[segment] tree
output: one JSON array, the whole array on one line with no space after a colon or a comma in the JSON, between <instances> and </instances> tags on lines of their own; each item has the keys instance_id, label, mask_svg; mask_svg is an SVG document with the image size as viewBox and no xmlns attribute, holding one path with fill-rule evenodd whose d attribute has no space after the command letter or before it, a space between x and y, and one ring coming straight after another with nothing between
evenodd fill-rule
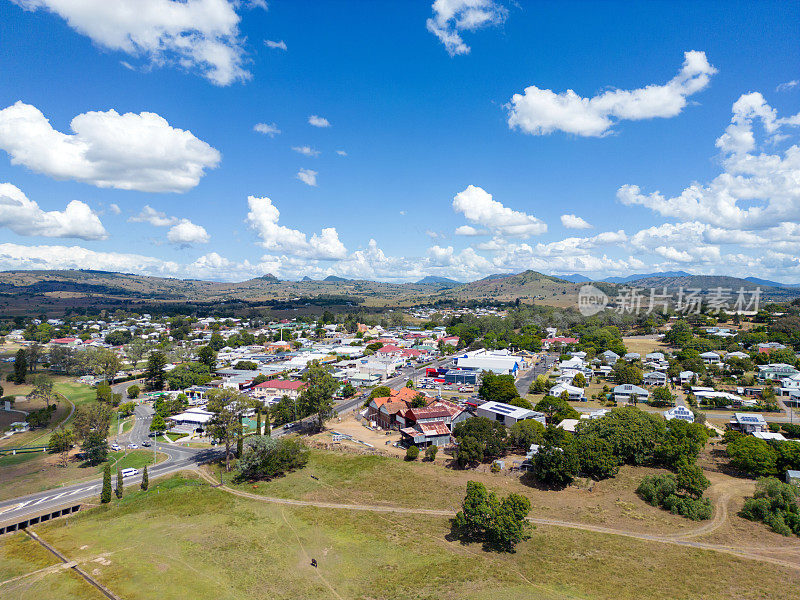
<instances>
[{"instance_id":1,"label":"tree","mask_svg":"<svg viewBox=\"0 0 800 600\"><path fill-rule=\"evenodd\" d=\"M264 428L263 435L268 437L271 436L271 412L269 407L266 407L264 413Z\"/></svg>"},{"instance_id":2,"label":"tree","mask_svg":"<svg viewBox=\"0 0 800 600\"><path fill-rule=\"evenodd\" d=\"M512 445L523 450L527 451L532 444L542 444L545 427L538 421L531 419L526 419L514 423L509 429L509 440Z\"/></svg>"},{"instance_id":3,"label":"tree","mask_svg":"<svg viewBox=\"0 0 800 600\"><path fill-rule=\"evenodd\" d=\"M261 405L259 402L256 409L257 414L256 427L256 435L262 435L262 410Z\"/></svg>"},{"instance_id":4,"label":"tree","mask_svg":"<svg viewBox=\"0 0 800 600\"><path fill-rule=\"evenodd\" d=\"M425 453L424 460L430 462L434 462L439 448L435 445L430 445L426 448Z\"/></svg>"},{"instance_id":5,"label":"tree","mask_svg":"<svg viewBox=\"0 0 800 600\"><path fill-rule=\"evenodd\" d=\"M325 420L333 416L333 401L334 395L339 385L330 373L329 369L316 361L311 361L306 376L307 386L300 395L298 403L304 415L316 415L318 427L321 431Z\"/></svg>"},{"instance_id":6,"label":"tree","mask_svg":"<svg viewBox=\"0 0 800 600\"><path fill-rule=\"evenodd\" d=\"M123 497L123 476L121 470L117 469L117 478L115 492L115 494L119 500Z\"/></svg>"},{"instance_id":7,"label":"tree","mask_svg":"<svg viewBox=\"0 0 800 600\"><path fill-rule=\"evenodd\" d=\"M96 390L96 399L98 402L110 405L113 404L113 394L111 386L107 382L102 382L97 385Z\"/></svg>"},{"instance_id":8,"label":"tree","mask_svg":"<svg viewBox=\"0 0 800 600\"><path fill-rule=\"evenodd\" d=\"M618 362L620 366L615 368L615 381L620 384L626 384L641 385L643 381L643 374L641 369L635 366Z\"/></svg>"},{"instance_id":9,"label":"tree","mask_svg":"<svg viewBox=\"0 0 800 600\"><path fill-rule=\"evenodd\" d=\"M164 432L167 427L165 419L162 415L155 414L151 420L150 431L158 433Z\"/></svg>"},{"instance_id":10,"label":"tree","mask_svg":"<svg viewBox=\"0 0 800 600\"><path fill-rule=\"evenodd\" d=\"M753 497L746 500L739 515L749 520L763 522L777 533L787 536L793 533L800 536L800 510L798 506L798 497L800 493L797 487L774 478L760 478L756 485L756 490Z\"/></svg>"},{"instance_id":11,"label":"tree","mask_svg":"<svg viewBox=\"0 0 800 600\"><path fill-rule=\"evenodd\" d=\"M533 408L532 404L526 399L518 396L509 400L508 404L529 410L532 410Z\"/></svg>"},{"instance_id":12,"label":"tree","mask_svg":"<svg viewBox=\"0 0 800 600\"><path fill-rule=\"evenodd\" d=\"M565 444L560 448L545 441L533 458L533 476L539 481L547 485L555 487L563 487L572 482L579 469L578 457L571 443Z\"/></svg>"},{"instance_id":13,"label":"tree","mask_svg":"<svg viewBox=\"0 0 800 600\"><path fill-rule=\"evenodd\" d=\"M211 381L212 376L207 366L199 362L191 361L180 364L166 374L166 379L171 390L182 390L197 385L204 385Z\"/></svg>"},{"instance_id":14,"label":"tree","mask_svg":"<svg viewBox=\"0 0 800 600\"><path fill-rule=\"evenodd\" d=\"M130 399L135 399L139 397L141 391L139 385L133 384L127 388L127 397Z\"/></svg>"},{"instance_id":15,"label":"tree","mask_svg":"<svg viewBox=\"0 0 800 600\"><path fill-rule=\"evenodd\" d=\"M38 364L40 362L42 355L42 347L37 341L28 347L26 352L27 358L28 367L31 372L35 372Z\"/></svg>"},{"instance_id":16,"label":"tree","mask_svg":"<svg viewBox=\"0 0 800 600\"><path fill-rule=\"evenodd\" d=\"M90 354L90 364L93 372L103 378L106 382L111 382L121 368L121 361L115 352L107 348L98 348Z\"/></svg>"},{"instance_id":17,"label":"tree","mask_svg":"<svg viewBox=\"0 0 800 600\"><path fill-rule=\"evenodd\" d=\"M484 543L487 548L502 551L513 552L518 543L530 537L528 532L531 527L527 520L527 516L530 511L530 501L523 496L513 493L500 500L494 492L489 493L483 484L479 482L469 481L462 508L451 522L453 532L466 541L479 541Z\"/></svg>"},{"instance_id":18,"label":"tree","mask_svg":"<svg viewBox=\"0 0 800 600\"><path fill-rule=\"evenodd\" d=\"M414 382L412 379L408 379L406 382L405 387L408 388L413 389L414 387Z\"/></svg>"},{"instance_id":19,"label":"tree","mask_svg":"<svg viewBox=\"0 0 800 600\"><path fill-rule=\"evenodd\" d=\"M503 423L484 417L472 417L456 424L453 430L453 436L460 442L461 438L472 437L481 444L483 457L492 458L501 456L506 453L507 439L507 431Z\"/></svg>"},{"instance_id":20,"label":"tree","mask_svg":"<svg viewBox=\"0 0 800 600\"><path fill-rule=\"evenodd\" d=\"M149 478L147 465L145 465L143 469L142 480L141 478L140 489L146 491L149 486Z\"/></svg>"},{"instance_id":21,"label":"tree","mask_svg":"<svg viewBox=\"0 0 800 600\"><path fill-rule=\"evenodd\" d=\"M145 375L147 389L152 391L157 390L161 390L164 388L165 378L166 355L161 351L153 351L150 354Z\"/></svg>"},{"instance_id":22,"label":"tree","mask_svg":"<svg viewBox=\"0 0 800 600\"><path fill-rule=\"evenodd\" d=\"M414 396L411 402L411 408L422 408L428 405L428 399L423 393L419 393Z\"/></svg>"},{"instance_id":23,"label":"tree","mask_svg":"<svg viewBox=\"0 0 800 600\"><path fill-rule=\"evenodd\" d=\"M37 374L34 378L34 385L33 389L29 395L29 398L43 401L48 408L50 407L50 403L56 398L53 387L53 381L49 376L42 374Z\"/></svg>"},{"instance_id":24,"label":"tree","mask_svg":"<svg viewBox=\"0 0 800 600\"><path fill-rule=\"evenodd\" d=\"M268 480L294 470L302 468L308 463L308 450L299 439L292 437L285 437L278 439L256 435L248 438L241 458L238 464L240 478L248 480Z\"/></svg>"},{"instance_id":25,"label":"tree","mask_svg":"<svg viewBox=\"0 0 800 600\"><path fill-rule=\"evenodd\" d=\"M80 441L85 441L91 432L97 432L103 435L103 440L106 437L112 420L112 411L110 406L96 402L91 402L76 407L72 424L77 437Z\"/></svg>"},{"instance_id":26,"label":"tree","mask_svg":"<svg viewBox=\"0 0 800 600\"><path fill-rule=\"evenodd\" d=\"M388 386L377 386L371 390L369 395L367 399L367 403L368 402L377 397L389 397L392 391Z\"/></svg>"},{"instance_id":27,"label":"tree","mask_svg":"<svg viewBox=\"0 0 800 600\"><path fill-rule=\"evenodd\" d=\"M520 396L516 388L514 376L509 374L499 375L489 371L483 371L481 378L481 382L478 393L479 397L487 401L493 401L507 403L514 398Z\"/></svg>"},{"instance_id":28,"label":"tree","mask_svg":"<svg viewBox=\"0 0 800 600\"><path fill-rule=\"evenodd\" d=\"M144 339L140 338L135 338L125 348L125 352L131 363L133 369L136 369L147 351L148 345Z\"/></svg>"},{"instance_id":29,"label":"tree","mask_svg":"<svg viewBox=\"0 0 800 600\"><path fill-rule=\"evenodd\" d=\"M674 404L675 398L668 388L663 386L660 386L653 389L652 396L651 405L655 407L660 407L671 406Z\"/></svg>"},{"instance_id":30,"label":"tree","mask_svg":"<svg viewBox=\"0 0 800 600\"><path fill-rule=\"evenodd\" d=\"M573 378L572 385L576 387L584 388L586 385L586 379L583 373L577 373Z\"/></svg>"},{"instance_id":31,"label":"tree","mask_svg":"<svg viewBox=\"0 0 800 600\"><path fill-rule=\"evenodd\" d=\"M341 390L341 395L345 398L350 398L356 394L356 388L349 382L345 383Z\"/></svg>"},{"instance_id":32,"label":"tree","mask_svg":"<svg viewBox=\"0 0 800 600\"><path fill-rule=\"evenodd\" d=\"M705 476L701 467L683 462L677 467L676 480L677 489L691 497L697 499L701 498L705 490L710 486L710 482Z\"/></svg>"},{"instance_id":33,"label":"tree","mask_svg":"<svg viewBox=\"0 0 800 600\"><path fill-rule=\"evenodd\" d=\"M68 459L69 453L74 444L75 438L74 432L61 426L52 433L48 445L48 451L52 453L59 453L62 467L66 467L68 463Z\"/></svg>"},{"instance_id":34,"label":"tree","mask_svg":"<svg viewBox=\"0 0 800 600\"><path fill-rule=\"evenodd\" d=\"M543 393L547 392L550 386L548 378L544 374L539 374L532 384L529 389L529 394L536 394Z\"/></svg>"},{"instance_id":35,"label":"tree","mask_svg":"<svg viewBox=\"0 0 800 600\"><path fill-rule=\"evenodd\" d=\"M535 405L534 410L545 414L547 418L548 423L558 424L565 419L579 419L580 415L565 399L558 397L547 395Z\"/></svg>"},{"instance_id":36,"label":"tree","mask_svg":"<svg viewBox=\"0 0 800 600\"><path fill-rule=\"evenodd\" d=\"M574 438L580 472L594 479L599 480L613 477L619 472L620 460L614 455L612 443L595 435L579 435Z\"/></svg>"},{"instance_id":37,"label":"tree","mask_svg":"<svg viewBox=\"0 0 800 600\"><path fill-rule=\"evenodd\" d=\"M234 369L239 370L243 370L254 371L258 369L258 365L255 361L250 361L240 360L234 365Z\"/></svg>"},{"instance_id":38,"label":"tree","mask_svg":"<svg viewBox=\"0 0 800 600\"><path fill-rule=\"evenodd\" d=\"M225 465L226 471L230 471L230 463L231 451L234 441L240 436L242 428L240 418L241 412L246 409L250 401L248 397L236 390L228 388L210 390L208 397L207 410L214 414L207 424L207 431L211 436L225 445Z\"/></svg>"},{"instance_id":39,"label":"tree","mask_svg":"<svg viewBox=\"0 0 800 600\"><path fill-rule=\"evenodd\" d=\"M484 457L484 448L482 443L473 437L467 436L462 438L458 441L458 445L456 449L455 456L456 463L460 468L464 468L470 465L477 464L483 461Z\"/></svg>"},{"instance_id":40,"label":"tree","mask_svg":"<svg viewBox=\"0 0 800 600\"><path fill-rule=\"evenodd\" d=\"M754 476L771 476L777 474L777 468L778 454L774 447L765 441L751 436L739 435L727 444L727 453L731 460L731 465L738 469L745 471Z\"/></svg>"},{"instance_id":41,"label":"tree","mask_svg":"<svg viewBox=\"0 0 800 600\"><path fill-rule=\"evenodd\" d=\"M415 461L418 457L419 453L419 449L416 445L412 445L407 448L405 459L407 461Z\"/></svg>"},{"instance_id":42,"label":"tree","mask_svg":"<svg viewBox=\"0 0 800 600\"><path fill-rule=\"evenodd\" d=\"M120 330L114 330L105 335L104 342L112 346L121 346L130 343L133 338L131 332L125 329Z\"/></svg>"},{"instance_id":43,"label":"tree","mask_svg":"<svg viewBox=\"0 0 800 600\"><path fill-rule=\"evenodd\" d=\"M666 431L665 421L662 417L650 414L631 406L612 409L603 419L595 419L581 425L580 436L593 434L609 442L613 448L613 454L625 464L640 465L646 465L652 462L657 448L664 438Z\"/></svg>"},{"instance_id":44,"label":"tree","mask_svg":"<svg viewBox=\"0 0 800 600\"><path fill-rule=\"evenodd\" d=\"M216 368L216 364L217 356L215 351L209 346L205 345L199 349L198 354L198 361L206 366L212 373Z\"/></svg>"},{"instance_id":45,"label":"tree","mask_svg":"<svg viewBox=\"0 0 800 600\"><path fill-rule=\"evenodd\" d=\"M108 428L102 431L98 430L91 430L83 440L81 448L86 457L88 464L93 465L99 464L107 460L109 449L107 441L107 436Z\"/></svg>"},{"instance_id":46,"label":"tree","mask_svg":"<svg viewBox=\"0 0 800 600\"><path fill-rule=\"evenodd\" d=\"M26 381L28 366L26 353L24 349L19 349L15 356L14 367L14 382L18 384L22 384Z\"/></svg>"},{"instance_id":47,"label":"tree","mask_svg":"<svg viewBox=\"0 0 800 600\"><path fill-rule=\"evenodd\" d=\"M134 402L128 402L121 404L118 408L118 412L121 417L127 417L133 414L135 409L135 405Z\"/></svg>"},{"instance_id":48,"label":"tree","mask_svg":"<svg viewBox=\"0 0 800 600\"><path fill-rule=\"evenodd\" d=\"M111 480L111 469L110 464L106 464L104 468L103 477L103 482L101 494L100 501L103 504L111 502L112 491Z\"/></svg>"}]
</instances>

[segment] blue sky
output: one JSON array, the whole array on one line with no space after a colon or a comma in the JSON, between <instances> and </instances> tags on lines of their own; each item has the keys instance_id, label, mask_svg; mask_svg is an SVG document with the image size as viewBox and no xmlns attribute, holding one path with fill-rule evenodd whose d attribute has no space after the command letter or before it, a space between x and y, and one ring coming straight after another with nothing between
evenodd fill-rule
<instances>
[{"instance_id":1,"label":"blue sky","mask_svg":"<svg viewBox=\"0 0 800 600\"><path fill-rule=\"evenodd\" d=\"M800 281L800 151L797 146L800 123L800 8L796 3L568 2L517 3L487 0L401 2L89 0L76 9L66 0L0 0L0 268L94 268L168 276L239 280L271 272L283 278L341 276L408 282L430 273L467 281L493 273L533 269L552 274L582 273L591 277L674 269ZM264 134L253 129L260 123L281 131Z\"/></svg>"}]
</instances>

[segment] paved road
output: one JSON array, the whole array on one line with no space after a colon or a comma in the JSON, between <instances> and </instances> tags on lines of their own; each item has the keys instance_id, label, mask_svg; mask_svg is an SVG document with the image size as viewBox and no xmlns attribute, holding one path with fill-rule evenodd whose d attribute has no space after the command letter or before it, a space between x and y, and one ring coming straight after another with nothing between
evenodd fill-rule
<instances>
[{"instance_id":1,"label":"paved road","mask_svg":"<svg viewBox=\"0 0 800 600\"><path fill-rule=\"evenodd\" d=\"M539 375L547 373L558 360L558 356L554 354L545 354L542 359L516 380L516 385L518 393L523 397L527 394L530 387L533 382Z\"/></svg>"},{"instance_id":2,"label":"paved road","mask_svg":"<svg viewBox=\"0 0 800 600\"><path fill-rule=\"evenodd\" d=\"M102 478L94 480L57 488L6 501L0 502L0 521L23 517L63 505L67 502L91 499L98 502L102 484ZM170 444L154 443L155 449L167 455L167 459L158 465L147 467L150 478L171 474L210 460L219 454L219 450L189 448ZM139 444L148 439L150 421L153 411L149 405L139 405L136 409L136 423L127 435L130 442ZM141 475L124 479L127 486L138 485L141 480Z\"/></svg>"}]
</instances>

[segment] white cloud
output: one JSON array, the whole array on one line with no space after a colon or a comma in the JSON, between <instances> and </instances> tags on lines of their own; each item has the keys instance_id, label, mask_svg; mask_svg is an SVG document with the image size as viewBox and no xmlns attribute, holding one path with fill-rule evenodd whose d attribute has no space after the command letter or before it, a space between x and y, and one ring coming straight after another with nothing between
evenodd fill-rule
<instances>
[{"instance_id":1,"label":"white cloud","mask_svg":"<svg viewBox=\"0 0 800 600\"><path fill-rule=\"evenodd\" d=\"M47 9L63 18L76 31L89 37L98 46L137 57L143 57L151 66L178 65L186 69L195 70L214 84L223 86L250 78L251 74L243 68L244 55L243 42L238 30L240 18L235 10L237 3L227 0L190 0L186 1L162 0L11 0L28 10Z\"/></svg>"},{"instance_id":2,"label":"white cloud","mask_svg":"<svg viewBox=\"0 0 800 600\"><path fill-rule=\"evenodd\" d=\"M114 215L118 215L122 213L121 209L118 204L114 203L110 203L112 204L109 204L109 209Z\"/></svg>"},{"instance_id":3,"label":"white cloud","mask_svg":"<svg viewBox=\"0 0 800 600\"><path fill-rule=\"evenodd\" d=\"M592 228L592 225L582 218L573 214L563 214L560 218L562 224L565 228L572 229L588 229Z\"/></svg>"},{"instance_id":4,"label":"white cloud","mask_svg":"<svg viewBox=\"0 0 800 600\"><path fill-rule=\"evenodd\" d=\"M541 234L547 231L547 225L535 217L522 212L513 210L492 199L492 195L479 187L469 185L466 189L455 196L452 205L455 211L463 214L468 221L485 228L497 235L515 237L527 237ZM460 235L475 235L474 231L462 229Z\"/></svg>"},{"instance_id":5,"label":"white cloud","mask_svg":"<svg viewBox=\"0 0 800 600\"><path fill-rule=\"evenodd\" d=\"M640 205L651 209L661 215L687 221L697 221L717 226L724 229L760 229L800 219L800 147L796 144L787 147L783 153L768 154L759 150L753 125L756 118L762 123L765 141L760 145L773 147L797 132L793 127L800 125L800 114L778 119L776 111L767 104L759 92L742 95L734 104L731 123L716 143L722 152L723 172L707 184L693 183L678 196L669 198L657 191L645 195L637 185L624 185L617 192L618 199L625 205Z\"/></svg>"},{"instance_id":6,"label":"white cloud","mask_svg":"<svg viewBox=\"0 0 800 600\"><path fill-rule=\"evenodd\" d=\"M302 257L329 260L339 260L345 258L347 251L339 239L335 228L323 228L319 234L313 234L309 240L305 233L278 224L280 213L269 197L261 197L249 196L248 201L249 210L246 221L260 239L260 245L272 252L284 252L291 255Z\"/></svg>"},{"instance_id":7,"label":"white cloud","mask_svg":"<svg viewBox=\"0 0 800 600\"><path fill-rule=\"evenodd\" d=\"M170 228L167 234L167 238L169 242L184 247L199 243L209 243L210 237L206 230L201 226L197 225L186 219L181 219L180 222Z\"/></svg>"},{"instance_id":8,"label":"white cloud","mask_svg":"<svg viewBox=\"0 0 800 600\"><path fill-rule=\"evenodd\" d=\"M317 178L318 172L310 169L301 168L296 175L297 179L310 186L317 186Z\"/></svg>"},{"instance_id":9,"label":"white cloud","mask_svg":"<svg viewBox=\"0 0 800 600\"><path fill-rule=\"evenodd\" d=\"M265 40L265 44L272 49L277 49L285 51L287 50L287 45L283 40L277 41L269 40Z\"/></svg>"},{"instance_id":10,"label":"white cloud","mask_svg":"<svg viewBox=\"0 0 800 600\"><path fill-rule=\"evenodd\" d=\"M138 215L131 216L128 220L130 222L136 222L147 223L156 227L163 227L175 225L181 220L176 217L172 217L168 216L163 212L155 210L150 205L145 205Z\"/></svg>"},{"instance_id":11,"label":"white cloud","mask_svg":"<svg viewBox=\"0 0 800 600\"><path fill-rule=\"evenodd\" d=\"M800 85L800 80L792 80L781 84L776 87L776 91L779 92L787 91L799 85Z\"/></svg>"},{"instance_id":12,"label":"white cloud","mask_svg":"<svg viewBox=\"0 0 800 600\"><path fill-rule=\"evenodd\" d=\"M450 56L460 55L469 53L470 48L462 39L460 32L465 31L474 31L484 27L501 25L507 17L507 9L492 0L435 0L432 5L434 15L426 21L426 28L432 33L443 43Z\"/></svg>"},{"instance_id":13,"label":"white cloud","mask_svg":"<svg viewBox=\"0 0 800 600\"><path fill-rule=\"evenodd\" d=\"M347 152L343 150L336 150L336 154L340 156L344 157L348 156Z\"/></svg>"},{"instance_id":14,"label":"white cloud","mask_svg":"<svg viewBox=\"0 0 800 600\"><path fill-rule=\"evenodd\" d=\"M486 235L488 232L485 230L480 230L476 228L469 225L461 225L454 230L455 235L464 236L473 236Z\"/></svg>"},{"instance_id":15,"label":"white cloud","mask_svg":"<svg viewBox=\"0 0 800 600\"><path fill-rule=\"evenodd\" d=\"M292 150L296 152L304 155L310 157L316 157L320 155L320 151L317 150L308 146L301 146L299 147L292 147Z\"/></svg>"},{"instance_id":16,"label":"white cloud","mask_svg":"<svg viewBox=\"0 0 800 600\"><path fill-rule=\"evenodd\" d=\"M321 117L317 115L310 115L308 118L308 123L315 127L322 128L326 128L331 126L330 122L325 118Z\"/></svg>"},{"instance_id":17,"label":"white cloud","mask_svg":"<svg viewBox=\"0 0 800 600\"><path fill-rule=\"evenodd\" d=\"M171 127L167 121L155 113L127 113L120 115L115 111L79 113L69 124L74 134L64 134L52 128L49 122L36 107L19 102L0 111L0 147L10 155L12 164L21 165L59 180L70 179L104 188L113 188L151 192L184 192L197 186L206 169L217 167L221 157L218 151L189 132Z\"/></svg>"},{"instance_id":18,"label":"white cloud","mask_svg":"<svg viewBox=\"0 0 800 600\"><path fill-rule=\"evenodd\" d=\"M78 238L86 240L106 239L108 235L97 214L84 202L73 200L68 203L64 211L43 211L36 202L32 201L17 187L9 183L1 183L0 188L0 227L6 227L18 235L66 238Z\"/></svg>"},{"instance_id":19,"label":"white cloud","mask_svg":"<svg viewBox=\"0 0 800 600\"><path fill-rule=\"evenodd\" d=\"M570 89L562 93L556 93L551 90L530 86L521 94L514 94L506 107L508 111L508 126L532 135L546 135L558 130L581 136L602 136L611 132L613 126L620 121L673 117L679 114L687 104L687 97L705 89L717 69L710 65L704 52L698 51L685 52L685 60L680 72L665 85L652 85L632 90L610 90L589 98L582 97Z\"/></svg>"},{"instance_id":20,"label":"white cloud","mask_svg":"<svg viewBox=\"0 0 800 600\"><path fill-rule=\"evenodd\" d=\"M277 127L275 123L268 124L266 123L257 123L254 127L254 131L270 136L272 138L281 133L281 130Z\"/></svg>"}]
</instances>

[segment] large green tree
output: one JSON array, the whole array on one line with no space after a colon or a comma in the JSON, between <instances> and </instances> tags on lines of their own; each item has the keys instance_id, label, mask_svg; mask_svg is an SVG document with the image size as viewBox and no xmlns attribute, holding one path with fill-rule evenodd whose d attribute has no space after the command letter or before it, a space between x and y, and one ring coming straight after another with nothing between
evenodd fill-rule
<instances>
[{"instance_id":1,"label":"large green tree","mask_svg":"<svg viewBox=\"0 0 800 600\"><path fill-rule=\"evenodd\" d=\"M529 531L531 527L527 520L531 508L530 502L526 497L512 493L500 500L494 492L489 492L481 482L469 481L462 508L451 522L454 532L465 541L474 541L483 542L487 548L500 551L513 552L518 544L530 537Z\"/></svg>"},{"instance_id":2,"label":"large green tree","mask_svg":"<svg viewBox=\"0 0 800 600\"><path fill-rule=\"evenodd\" d=\"M207 410L214 414L206 426L208 434L225 445L225 465L226 471L230 471L230 460L234 443L242 433L242 428L240 416L251 404L251 400L245 395L238 391L230 388L213 389L208 395Z\"/></svg>"},{"instance_id":3,"label":"large green tree","mask_svg":"<svg viewBox=\"0 0 800 600\"><path fill-rule=\"evenodd\" d=\"M479 397L487 401L493 401L506 403L519 396L513 375L507 374L501 376L489 371L483 371L481 378L481 382L478 393Z\"/></svg>"},{"instance_id":4,"label":"large green tree","mask_svg":"<svg viewBox=\"0 0 800 600\"><path fill-rule=\"evenodd\" d=\"M166 355L161 351L152 351L149 356L145 375L146 385L148 390L161 390L164 388L165 380Z\"/></svg>"},{"instance_id":5,"label":"large green tree","mask_svg":"<svg viewBox=\"0 0 800 600\"><path fill-rule=\"evenodd\" d=\"M318 429L322 429L325 420L333 416L334 410L334 395L340 385L330 373L329 368L320 364L316 361L312 361L305 376L307 385L297 401L303 415L316 415Z\"/></svg>"}]
</instances>

